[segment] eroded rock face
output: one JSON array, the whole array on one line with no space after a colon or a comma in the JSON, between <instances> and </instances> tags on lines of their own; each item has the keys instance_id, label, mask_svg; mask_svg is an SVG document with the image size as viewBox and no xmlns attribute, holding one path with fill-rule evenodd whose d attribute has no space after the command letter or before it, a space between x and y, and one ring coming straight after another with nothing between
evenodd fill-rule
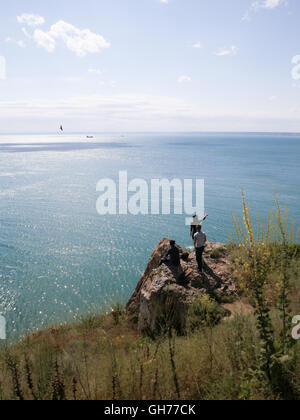
<instances>
[{"instance_id":1,"label":"eroded rock face","mask_svg":"<svg viewBox=\"0 0 300 420\"><path fill-rule=\"evenodd\" d=\"M181 266L179 270L173 267L168 267L166 264L160 265L161 259L164 258L170 246L170 239L163 239L155 249L149 261L144 274L141 278L132 296L128 302L126 307L128 319L137 326L139 332L145 335L154 335L167 322L181 332L185 331L188 308L196 298L215 291L223 295L227 295L234 294L236 289L231 273L230 262L226 257L226 253L222 253L217 259L211 257L212 253L215 249L224 247L221 243L207 243L206 249L204 255L204 273L200 274L197 269L197 264L194 251L187 255L185 251L178 246L182 255Z\"/></svg>"}]
</instances>

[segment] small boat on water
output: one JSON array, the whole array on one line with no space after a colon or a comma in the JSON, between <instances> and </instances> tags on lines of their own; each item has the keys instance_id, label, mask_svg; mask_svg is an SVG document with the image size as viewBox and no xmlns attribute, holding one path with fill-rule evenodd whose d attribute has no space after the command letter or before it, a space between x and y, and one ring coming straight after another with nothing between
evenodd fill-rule
<instances>
[{"instance_id":1,"label":"small boat on water","mask_svg":"<svg viewBox=\"0 0 300 420\"><path fill-rule=\"evenodd\" d=\"M95 137L93 136L86 136L87 139L93 139Z\"/></svg>"}]
</instances>

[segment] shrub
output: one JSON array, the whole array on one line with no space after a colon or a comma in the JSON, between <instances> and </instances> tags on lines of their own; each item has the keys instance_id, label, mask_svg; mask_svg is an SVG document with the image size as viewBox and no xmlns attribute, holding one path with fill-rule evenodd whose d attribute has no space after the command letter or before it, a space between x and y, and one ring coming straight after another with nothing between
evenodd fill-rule
<instances>
[{"instance_id":1,"label":"shrub","mask_svg":"<svg viewBox=\"0 0 300 420\"><path fill-rule=\"evenodd\" d=\"M235 273L242 286L253 299L256 310L257 326L261 341L260 366L256 373L266 380L274 392L278 393L281 397L296 398L297 391L286 374L286 369L282 362L286 357L293 360L294 356L293 348L295 344L291 338L289 328L291 324L291 303L289 299L290 287L290 280L289 275L291 260L289 253L294 243L294 224L289 218L287 210L283 212L275 195L276 207L269 216L266 224L257 219L257 234L255 231L249 208L243 191L243 224L234 215L234 222L236 230L237 242L240 249L240 256L233 262L237 265ZM270 314L272 302L268 295L271 288L275 293L273 297L280 313L281 322L280 341L276 341L274 327ZM279 272L277 276L269 276L275 270Z\"/></svg>"},{"instance_id":2,"label":"shrub","mask_svg":"<svg viewBox=\"0 0 300 420\"><path fill-rule=\"evenodd\" d=\"M125 319L126 311L124 305L119 302L117 302L112 306L111 311L111 313L115 323L117 325Z\"/></svg>"},{"instance_id":3,"label":"shrub","mask_svg":"<svg viewBox=\"0 0 300 420\"><path fill-rule=\"evenodd\" d=\"M217 302L207 295L204 296L196 300L190 308L189 311L187 323L187 327L190 332L193 332L204 327L212 327L217 325L225 315L225 311Z\"/></svg>"},{"instance_id":4,"label":"shrub","mask_svg":"<svg viewBox=\"0 0 300 420\"><path fill-rule=\"evenodd\" d=\"M220 248L216 248L211 252L210 256L212 259L216 259L217 260L223 257L224 257L224 256L226 252L226 248L224 247L218 247Z\"/></svg>"}]
</instances>

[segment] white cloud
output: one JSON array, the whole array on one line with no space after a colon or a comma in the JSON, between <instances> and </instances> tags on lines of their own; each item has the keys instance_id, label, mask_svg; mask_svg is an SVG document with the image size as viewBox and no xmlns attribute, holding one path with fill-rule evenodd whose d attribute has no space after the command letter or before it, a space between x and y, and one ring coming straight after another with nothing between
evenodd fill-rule
<instances>
[{"instance_id":1,"label":"white cloud","mask_svg":"<svg viewBox=\"0 0 300 420\"><path fill-rule=\"evenodd\" d=\"M236 55L238 51L238 47L236 46L232 46L229 48L221 48L217 53L216 51L215 55L220 56L232 56Z\"/></svg>"},{"instance_id":2,"label":"white cloud","mask_svg":"<svg viewBox=\"0 0 300 420\"><path fill-rule=\"evenodd\" d=\"M186 115L197 112L193 106L180 99L160 96L137 94L122 94L118 95L97 95L74 97L65 99L49 100L6 101L0 101L0 117L11 115L24 116L55 117L76 118L80 116L104 116L109 114L111 118L126 118L138 120L140 117L145 118L157 116L159 115L164 116Z\"/></svg>"},{"instance_id":3,"label":"white cloud","mask_svg":"<svg viewBox=\"0 0 300 420\"><path fill-rule=\"evenodd\" d=\"M0 122L15 121L23 127L27 127L29 131L36 130L41 131L48 127L56 126L58 121L68 121L73 130L83 131L88 126L90 130L98 130L119 131L124 130L141 131L180 130L195 131L199 130L244 131L300 131L300 124L298 116L292 117L290 109L273 112L258 111L254 112L238 111L229 110L225 112L220 109L208 109L204 106L193 104L181 99L171 97L137 94L103 95L81 96L62 99L58 98L52 100L0 101Z\"/></svg>"},{"instance_id":4,"label":"white cloud","mask_svg":"<svg viewBox=\"0 0 300 420\"><path fill-rule=\"evenodd\" d=\"M192 80L190 76L186 75L183 75L178 78L178 83L182 83L191 82Z\"/></svg>"},{"instance_id":5,"label":"white cloud","mask_svg":"<svg viewBox=\"0 0 300 420\"><path fill-rule=\"evenodd\" d=\"M252 7L257 9L261 8L266 9L273 9L279 6L283 1L281 0L263 0L261 1L257 1L253 3Z\"/></svg>"},{"instance_id":6,"label":"white cloud","mask_svg":"<svg viewBox=\"0 0 300 420\"><path fill-rule=\"evenodd\" d=\"M277 96L272 96L268 99L272 102L274 102L278 99Z\"/></svg>"},{"instance_id":7,"label":"white cloud","mask_svg":"<svg viewBox=\"0 0 300 420\"><path fill-rule=\"evenodd\" d=\"M18 40L20 41L16 41L18 46L21 48L25 48L26 45L24 41L22 40Z\"/></svg>"},{"instance_id":8,"label":"white cloud","mask_svg":"<svg viewBox=\"0 0 300 420\"><path fill-rule=\"evenodd\" d=\"M38 46L43 48L48 52L52 52L54 51L56 46L56 42L54 38L48 33L41 30L35 30L34 33L33 38L36 43Z\"/></svg>"},{"instance_id":9,"label":"white cloud","mask_svg":"<svg viewBox=\"0 0 300 420\"><path fill-rule=\"evenodd\" d=\"M26 38L31 39L32 39L32 36L30 35L25 27L22 27L22 31L24 34Z\"/></svg>"},{"instance_id":10,"label":"white cloud","mask_svg":"<svg viewBox=\"0 0 300 420\"><path fill-rule=\"evenodd\" d=\"M101 75L104 73L99 69L94 68L90 68L89 70L88 68L88 73L92 74Z\"/></svg>"},{"instance_id":11,"label":"white cloud","mask_svg":"<svg viewBox=\"0 0 300 420\"><path fill-rule=\"evenodd\" d=\"M1 56L0 57L0 80L6 80L6 61L5 57Z\"/></svg>"},{"instance_id":12,"label":"white cloud","mask_svg":"<svg viewBox=\"0 0 300 420\"><path fill-rule=\"evenodd\" d=\"M35 29L33 37L38 46L43 47L46 51L51 52L55 51L57 41L62 41L69 50L73 52L78 56L82 57L89 53L97 53L101 51L101 49L110 47L110 43L105 40L102 36L92 32L90 29L84 29L82 30L77 28L73 25L61 20L51 26L49 31L43 31L39 29Z\"/></svg>"},{"instance_id":13,"label":"white cloud","mask_svg":"<svg viewBox=\"0 0 300 420\"><path fill-rule=\"evenodd\" d=\"M272 10L284 4L287 4L287 0L259 0L254 2L253 2L249 9L246 12L242 19L243 20L251 20L251 14L258 11L262 9L268 10Z\"/></svg>"},{"instance_id":14,"label":"white cloud","mask_svg":"<svg viewBox=\"0 0 300 420\"><path fill-rule=\"evenodd\" d=\"M167 4L169 1L170 0L160 0L160 2Z\"/></svg>"},{"instance_id":15,"label":"white cloud","mask_svg":"<svg viewBox=\"0 0 300 420\"><path fill-rule=\"evenodd\" d=\"M10 37L6 37L5 40L5 42L9 42L13 43L17 45L21 48L25 48L26 46L25 42L22 40L14 40L14 39Z\"/></svg>"},{"instance_id":16,"label":"white cloud","mask_svg":"<svg viewBox=\"0 0 300 420\"><path fill-rule=\"evenodd\" d=\"M101 80L97 79L99 80L98 83L101 86L108 86L112 88L114 88L117 86L117 82L114 80L106 81L99 79ZM101 76L106 72L96 68L90 68L88 71L89 74L92 74L97 76Z\"/></svg>"},{"instance_id":17,"label":"white cloud","mask_svg":"<svg viewBox=\"0 0 300 420\"><path fill-rule=\"evenodd\" d=\"M193 45L193 48L199 49L203 48L202 43L199 41Z\"/></svg>"},{"instance_id":18,"label":"white cloud","mask_svg":"<svg viewBox=\"0 0 300 420\"><path fill-rule=\"evenodd\" d=\"M292 58L292 64L294 65L292 69L291 76L293 80L300 80L300 55L297 55Z\"/></svg>"},{"instance_id":19,"label":"white cloud","mask_svg":"<svg viewBox=\"0 0 300 420\"><path fill-rule=\"evenodd\" d=\"M17 19L20 24L24 23L29 26L39 26L44 24L45 23L45 19L41 16L33 14L29 14L25 13L17 17Z\"/></svg>"},{"instance_id":20,"label":"white cloud","mask_svg":"<svg viewBox=\"0 0 300 420\"><path fill-rule=\"evenodd\" d=\"M82 79L79 77L74 76L70 76L70 77L63 78L63 80L64 82L74 84L72 83L77 83L81 82Z\"/></svg>"}]
</instances>

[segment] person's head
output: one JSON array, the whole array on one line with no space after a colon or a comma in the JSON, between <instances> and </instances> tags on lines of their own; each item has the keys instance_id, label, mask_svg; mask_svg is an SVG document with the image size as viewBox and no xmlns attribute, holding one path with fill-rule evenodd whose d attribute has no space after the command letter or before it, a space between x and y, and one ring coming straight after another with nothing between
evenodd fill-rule
<instances>
[{"instance_id":1,"label":"person's head","mask_svg":"<svg viewBox=\"0 0 300 420\"><path fill-rule=\"evenodd\" d=\"M196 232L201 232L202 228L201 224L200 226L199 224L196 229L198 231Z\"/></svg>"},{"instance_id":2,"label":"person's head","mask_svg":"<svg viewBox=\"0 0 300 420\"><path fill-rule=\"evenodd\" d=\"M193 217L194 220L197 219L197 214L194 214Z\"/></svg>"},{"instance_id":3,"label":"person's head","mask_svg":"<svg viewBox=\"0 0 300 420\"><path fill-rule=\"evenodd\" d=\"M176 242L173 240L170 241L170 246L173 247L175 246Z\"/></svg>"}]
</instances>

